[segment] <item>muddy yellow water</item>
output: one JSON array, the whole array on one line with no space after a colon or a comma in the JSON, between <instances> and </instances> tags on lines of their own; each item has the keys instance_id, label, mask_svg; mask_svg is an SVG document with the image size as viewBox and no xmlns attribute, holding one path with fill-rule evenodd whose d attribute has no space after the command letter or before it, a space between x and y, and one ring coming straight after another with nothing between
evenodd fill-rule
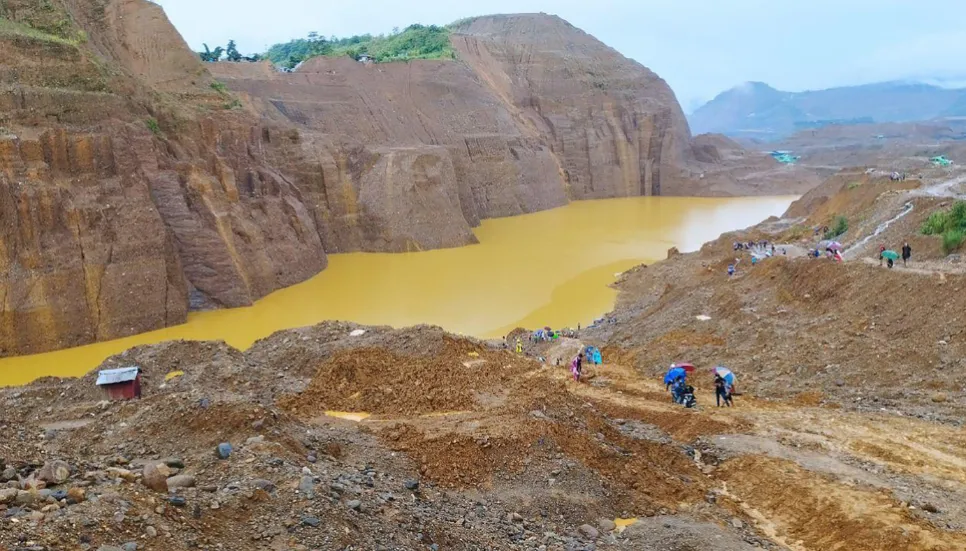
<instances>
[{"instance_id":1,"label":"muddy yellow water","mask_svg":"<svg viewBox=\"0 0 966 551\"><path fill-rule=\"evenodd\" d=\"M498 337L515 327L586 325L612 307L616 293L609 287L618 273L640 263L662 259L673 245L683 251L694 250L723 232L749 226L785 210L794 197L742 198L731 199L652 197L577 202L561 208L523 216L484 221L476 231L480 244L461 248L402 254L332 254L328 269L304 283L275 292L247 308L192 313L185 324L127 338L55 352L0 360L0 385L21 384L41 376L80 376L97 366L106 357L137 345L176 339L221 340L242 349L277 330L314 324L323 320L347 320L367 324L402 326L424 323L440 325L454 332L483 337Z\"/></svg>"}]
</instances>

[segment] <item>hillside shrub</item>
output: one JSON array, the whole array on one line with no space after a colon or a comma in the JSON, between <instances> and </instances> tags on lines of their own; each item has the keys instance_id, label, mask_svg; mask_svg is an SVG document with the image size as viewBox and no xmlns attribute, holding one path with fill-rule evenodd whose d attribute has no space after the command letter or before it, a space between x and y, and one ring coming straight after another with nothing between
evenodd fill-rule
<instances>
[{"instance_id":1,"label":"hillside shrub","mask_svg":"<svg viewBox=\"0 0 966 551\"><path fill-rule=\"evenodd\" d=\"M159 124L157 120L153 117L149 117L145 122L147 127L151 132L157 136L160 136L162 132Z\"/></svg>"},{"instance_id":2,"label":"hillside shrub","mask_svg":"<svg viewBox=\"0 0 966 551\"><path fill-rule=\"evenodd\" d=\"M933 212L921 226L920 231L926 235L941 235L943 249L947 255L959 249L966 238L966 201L956 201L949 210Z\"/></svg>"},{"instance_id":3,"label":"hillside shrub","mask_svg":"<svg viewBox=\"0 0 966 551\"><path fill-rule=\"evenodd\" d=\"M824 239L829 240L834 239L844 234L848 231L848 221L846 217L842 216L837 216L832 226L824 235Z\"/></svg>"},{"instance_id":4,"label":"hillside shrub","mask_svg":"<svg viewBox=\"0 0 966 551\"><path fill-rule=\"evenodd\" d=\"M946 254L949 254L959 249L966 238L966 232L962 229L955 229L944 232L942 235L942 243L943 249Z\"/></svg>"},{"instance_id":5,"label":"hillside shrub","mask_svg":"<svg viewBox=\"0 0 966 551\"><path fill-rule=\"evenodd\" d=\"M921 233L928 235L937 235L943 233L948 222L948 213L944 211L936 211L931 214L923 224L921 228Z\"/></svg>"}]
</instances>

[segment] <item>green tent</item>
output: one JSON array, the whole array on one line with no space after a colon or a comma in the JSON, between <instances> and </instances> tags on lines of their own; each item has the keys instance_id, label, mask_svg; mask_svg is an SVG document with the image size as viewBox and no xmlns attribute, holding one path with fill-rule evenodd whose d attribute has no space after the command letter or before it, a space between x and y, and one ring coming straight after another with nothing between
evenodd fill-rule
<instances>
[{"instance_id":1,"label":"green tent","mask_svg":"<svg viewBox=\"0 0 966 551\"><path fill-rule=\"evenodd\" d=\"M947 167L951 165L952 161L948 160L945 156L941 155L931 158L930 160L934 165L943 167Z\"/></svg>"}]
</instances>

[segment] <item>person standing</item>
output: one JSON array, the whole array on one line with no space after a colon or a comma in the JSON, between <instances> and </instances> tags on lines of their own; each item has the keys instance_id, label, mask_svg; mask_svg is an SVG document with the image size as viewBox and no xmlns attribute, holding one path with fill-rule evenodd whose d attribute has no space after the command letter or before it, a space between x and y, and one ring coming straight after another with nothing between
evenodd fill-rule
<instances>
[{"instance_id":1,"label":"person standing","mask_svg":"<svg viewBox=\"0 0 966 551\"><path fill-rule=\"evenodd\" d=\"M725 404L729 406L728 401L727 386L725 380L719 375L715 374L714 381L716 400L717 407L721 407L722 400L724 400Z\"/></svg>"},{"instance_id":2,"label":"person standing","mask_svg":"<svg viewBox=\"0 0 966 551\"><path fill-rule=\"evenodd\" d=\"M886 249L885 246L880 246L879 251L879 266L881 267L883 263L884 257L884 253Z\"/></svg>"},{"instance_id":3,"label":"person standing","mask_svg":"<svg viewBox=\"0 0 966 551\"><path fill-rule=\"evenodd\" d=\"M902 248L901 257L902 257L904 268L907 264L907 261L911 258L912 250L910 245L906 241Z\"/></svg>"},{"instance_id":4,"label":"person standing","mask_svg":"<svg viewBox=\"0 0 966 551\"><path fill-rule=\"evenodd\" d=\"M575 382L579 382L582 370L583 353L581 352L572 360L571 369Z\"/></svg>"}]
</instances>

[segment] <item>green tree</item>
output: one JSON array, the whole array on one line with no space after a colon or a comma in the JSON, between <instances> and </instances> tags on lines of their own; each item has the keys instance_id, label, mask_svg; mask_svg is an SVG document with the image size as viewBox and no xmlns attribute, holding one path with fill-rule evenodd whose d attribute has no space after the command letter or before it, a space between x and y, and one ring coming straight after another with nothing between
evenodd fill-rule
<instances>
[{"instance_id":1,"label":"green tree","mask_svg":"<svg viewBox=\"0 0 966 551\"><path fill-rule=\"evenodd\" d=\"M215 52L211 51L207 44L203 44L204 48L204 52L199 52L199 55L202 61L207 62L212 62L217 61L220 56L219 48L216 48ZM219 52L216 56L216 52Z\"/></svg>"},{"instance_id":2,"label":"green tree","mask_svg":"<svg viewBox=\"0 0 966 551\"><path fill-rule=\"evenodd\" d=\"M234 40L229 40L226 51L228 61L234 62L238 62L242 60L242 55L238 51Z\"/></svg>"},{"instance_id":3,"label":"green tree","mask_svg":"<svg viewBox=\"0 0 966 551\"><path fill-rule=\"evenodd\" d=\"M301 63L305 59L301 55L295 54L290 56L288 60L282 66L288 69L293 69Z\"/></svg>"}]
</instances>

